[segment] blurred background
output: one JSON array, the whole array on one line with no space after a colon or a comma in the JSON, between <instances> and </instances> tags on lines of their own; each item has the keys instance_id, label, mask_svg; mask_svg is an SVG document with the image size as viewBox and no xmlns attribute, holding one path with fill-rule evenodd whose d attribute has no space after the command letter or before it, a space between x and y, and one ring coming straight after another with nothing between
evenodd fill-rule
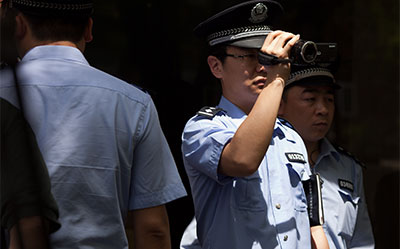
<instances>
[{"instance_id":1,"label":"blurred background","mask_svg":"<svg viewBox=\"0 0 400 249\"><path fill-rule=\"evenodd\" d=\"M286 10L282 25L287 31L300 34L302 39L318 42L337 42L339 47L340 64L335 74L337 81L344 86L338 93L336 118L330 136L331 140L349 151L365 164L364 179L365 190L376 241L376 248L381 249L399 248L399 173L400 169L399 148L399 54L399 1L395 0L333 0L278 0ZM184 169L180 150L182 130L187 120L205 105L212 106L217 104L220 96L219 84L211 75L207 66L205 44L193 36L192 30L196 25L210 16L226 8L242 1L224 0L193 0L159 1L153 0L115 1L95 0L94 25L94 39L87 47L85 54L91 65L143 88L149 92L156 104L163 129L175 158L178 168L187 190L190 194L190 188ZM178 248L181 235L193 216L193 205L190 195L168 204L173 248Z\"/></svg>"}]
</instances>

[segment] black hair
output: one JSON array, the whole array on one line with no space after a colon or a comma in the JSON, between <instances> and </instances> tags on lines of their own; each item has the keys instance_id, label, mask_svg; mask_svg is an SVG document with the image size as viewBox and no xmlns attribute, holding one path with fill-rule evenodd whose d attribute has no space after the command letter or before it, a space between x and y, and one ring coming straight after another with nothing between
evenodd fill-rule
<instances>
[{"instance_id":1,"label":"black hair","mask_svg":"<svg viewBox=\"0 0 400 249\"><path fill-rule=\"evenodd\" d=\"M224 63L226 58L227 45L225 44L220 44L213 46L209 46L208 49L208 54L214 56L219 59L222 63Z\"/></svg>"},{"instance_id":2,"label":"black hair","mask_svg":"<svg viewBox=\"0 0 400 249\"><path fill-rule=\"evenodd\" d=\"M88 16L80 17L82 16L65 17L67 16L42 16L27 14L23 13L27 20L35 38L40 41L66 41L77 42L82 39L85 29L88 24L89 20Z\"/></svg>"}]
</instances>

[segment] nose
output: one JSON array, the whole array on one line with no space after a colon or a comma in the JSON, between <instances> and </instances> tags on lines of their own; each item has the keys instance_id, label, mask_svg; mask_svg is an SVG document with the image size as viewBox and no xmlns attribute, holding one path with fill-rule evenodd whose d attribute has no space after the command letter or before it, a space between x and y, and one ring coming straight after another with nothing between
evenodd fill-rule
<instances>
[{"instance_id":1,"label":"nose","mask_svg":"<svg viewBox=\"0 0 400 249\"><path fill-rule=\"evenodd\" d=\"M317 106L316 110L318 115L324 115L324 116L328 114L329 112L328 104L329 106L329 104L322 100L321 100L317 102Z\"/></svg>"},{"instance_id":2,"label":"nose","mask_svg":"<svg viewBox=\"0 0 400 249\"><path fill-rule=\"evenodd\" d=\"M265 71L265 66L264 66L260 64L258 64L257 67L257 72L261 72Z\"/></svg>"},{"instance_id":3,"label":"nose","mask_svg":"<svg viewBox=\"0 0 400 249\"><path fill-rule=\"evenodd\" d=\"M255 56L253 58L253 62L256 66L256 71L259 72L265 72L266 69L264 65L260 64L258 58L258 53L255 53Z\"/></svg>"},{"instance_id":4,"label":"nose","mask_svg":"<svg viewBox=\"0 0 400 249\"><path fill-rule=\"evenodd\" d=\"M257 57L256 62L257 67L256 65L256 71L259 72L266 72L266 66L263 65L258 62L258 58Z\"/></svg>"}]
</instances>

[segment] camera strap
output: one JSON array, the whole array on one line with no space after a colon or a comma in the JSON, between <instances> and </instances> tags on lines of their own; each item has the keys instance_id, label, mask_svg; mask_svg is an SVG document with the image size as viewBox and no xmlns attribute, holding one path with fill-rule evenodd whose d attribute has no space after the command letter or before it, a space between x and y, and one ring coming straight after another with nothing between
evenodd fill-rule
<instances>
[{"instance_id":1,"label":"camera strap","mask_svg":"<svg viewBox=\"0 0 400 249\"><path fill-rule=\"evenodd\" d=\"M289 59L280 59L274 55L272 55L265 53L261 51L259 51L258 56L258 60L261 65L269 66L274 65L281 63L289 63L293 61Z\"/></svg>"}]
</instances>

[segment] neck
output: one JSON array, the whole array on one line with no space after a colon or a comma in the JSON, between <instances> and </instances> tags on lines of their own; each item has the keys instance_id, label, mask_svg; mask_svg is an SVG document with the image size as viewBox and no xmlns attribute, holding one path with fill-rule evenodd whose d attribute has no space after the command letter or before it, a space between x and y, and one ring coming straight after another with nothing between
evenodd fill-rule
<instances>
[{"instance_id":1,"label":"neck","mask_svg":"<svg viewBox=\"0 0 400 249\"><path fill-rule=\"evenodd\" d=\"M254 105L254 103L246 103L238 101L237 100L237 99L224 93L222 95L230 102L240 109L241 110L247 115L249 114L252 109L252 108Z\"/></svg>"},{"instance_id":2,"label":"neck","mask_svg":"<svg viewBox=\"0 0 400 249\"><path fill-rule=\"evenodd\" d=\"M68 46L72 47L77 48L83 52L84 48L79 44L69 41L55 41L53 42L32 42L30 43L25 46L20 47L19 52L21 58L31 49L38 46L49 45Z\"/></svg>"},{"instance_id":3,"label":"neck","mask_svg":"<svg viewBox=\"0 0 400 249\"><path fill-rule=\"evenodd\" d=\"M45 44L48 45L56 45L65 46L69 46L77 48L77 44L74 43L69 41L56 41L54 42L49 42Z\"/></svg>"},{"instance_id":4,"label":"neck","mask_svg":"<svg viewBox=\"0 0 400 249\"><path fill-rule=\"evenodd\" d=\"M314 142L305 141L305 143L308 155L309 163L311 167L315 167L314 166L317 160L320 153L320 149L319 142L320 141Z\"/></svg>"}]
</instances>

